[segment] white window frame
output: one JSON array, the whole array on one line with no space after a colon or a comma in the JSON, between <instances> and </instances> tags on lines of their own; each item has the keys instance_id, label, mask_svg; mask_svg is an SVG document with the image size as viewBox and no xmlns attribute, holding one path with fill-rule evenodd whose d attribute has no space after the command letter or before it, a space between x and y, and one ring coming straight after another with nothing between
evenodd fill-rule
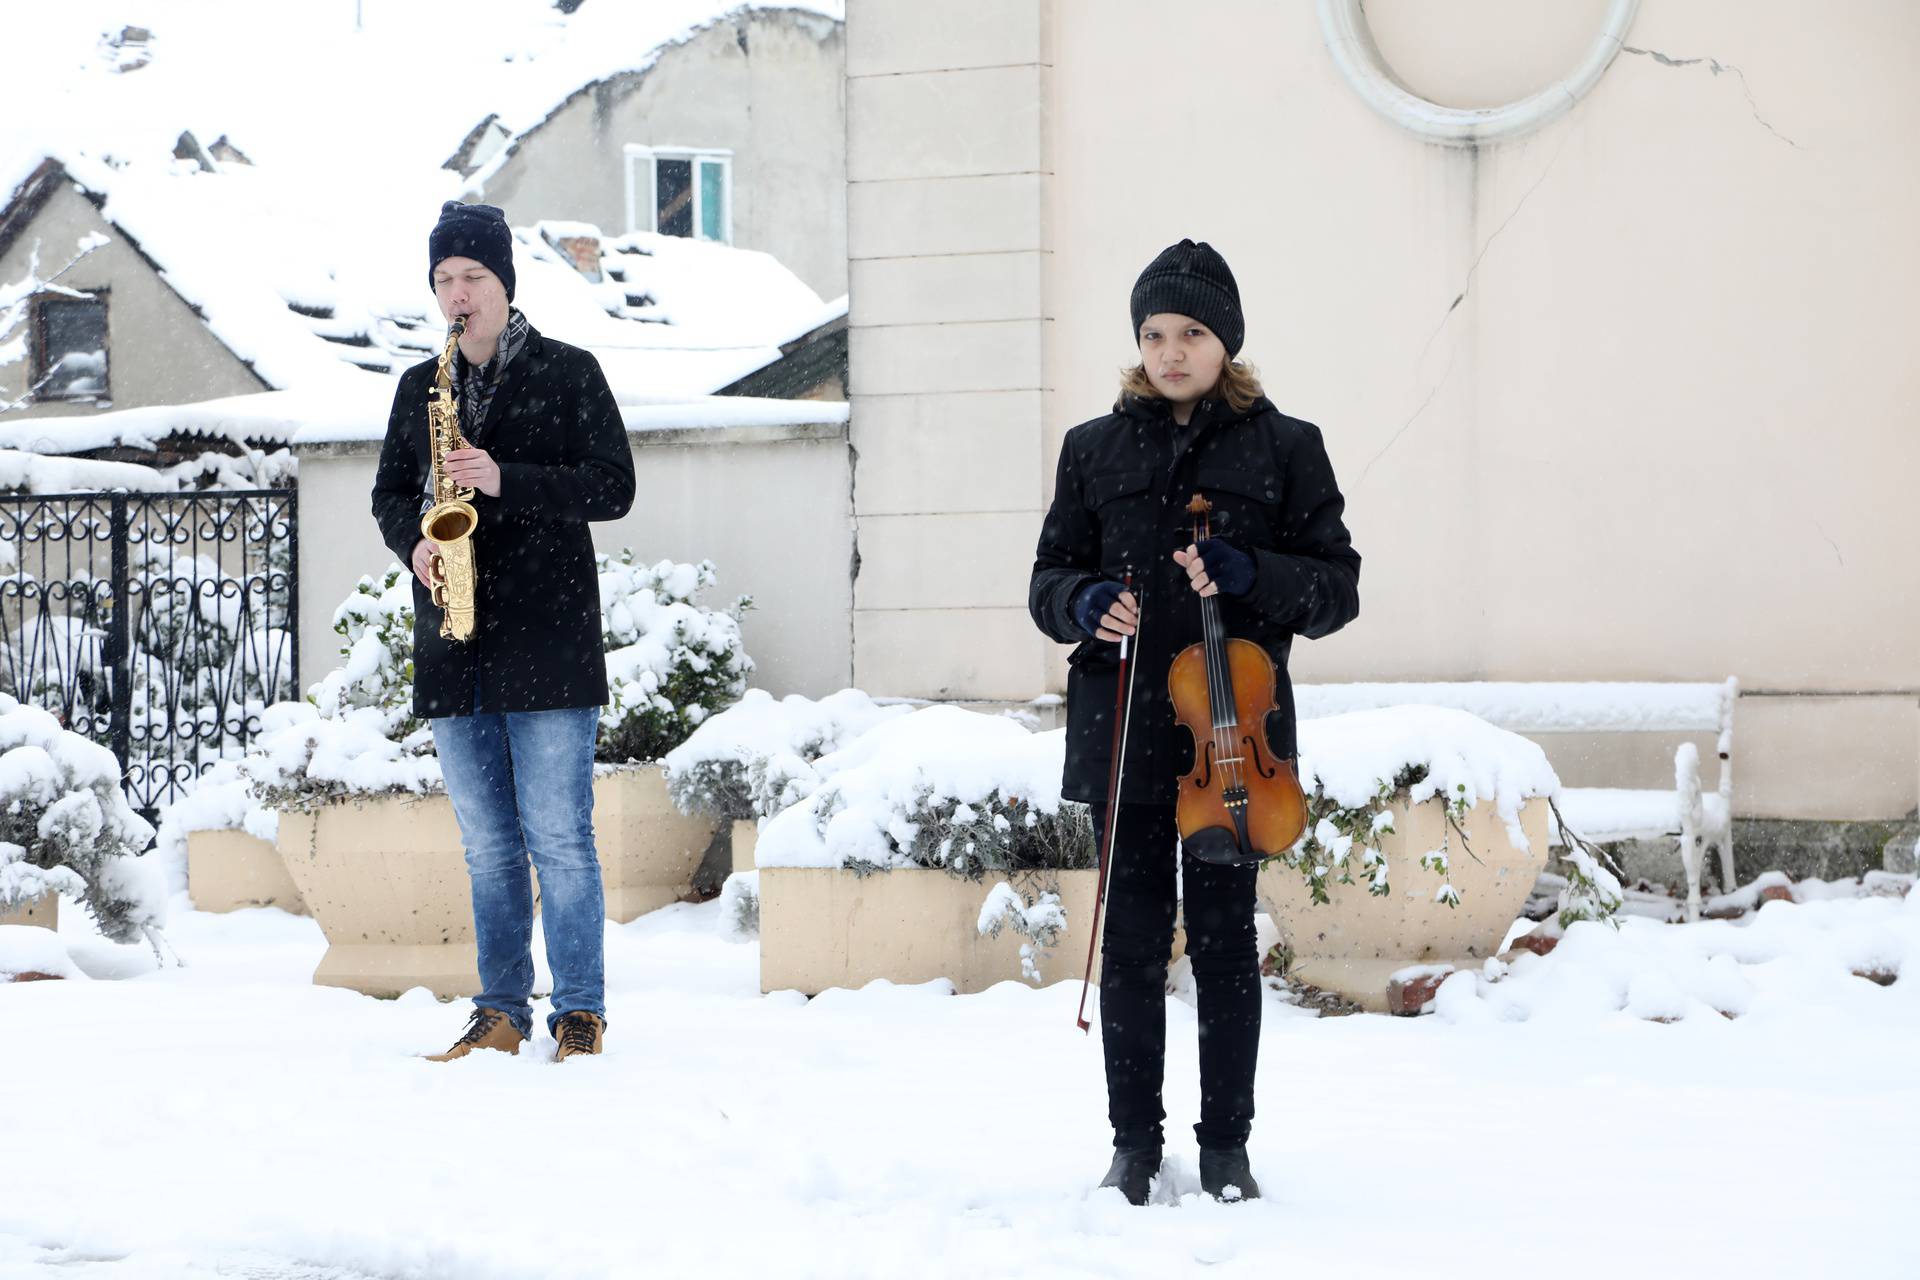
<instances>
[{"instance_id":1,"label":"white window frame","mask_svg":"<svg viewBox=\"0 0 1920 1280\"><path fill-rule=\"evenodd\" d=\"M691 178L693 239L701 240L700 230L704 225L704 207L697 161L718 161L722 169L722 196L721 225L723 237L718 243L732 244L732 165L733 153L731 149L625 144L624 151L627 226L629 231L658 231L657 182L657 160L664 159L694 161Z\"/></svg>"}]
</instances>

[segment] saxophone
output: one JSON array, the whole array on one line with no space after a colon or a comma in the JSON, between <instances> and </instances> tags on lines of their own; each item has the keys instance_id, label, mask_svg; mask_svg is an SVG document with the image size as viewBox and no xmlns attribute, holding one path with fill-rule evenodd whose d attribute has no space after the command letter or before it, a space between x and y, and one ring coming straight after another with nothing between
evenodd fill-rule
<instances>
[{"instance_id":1,"label":"saxophone","mask_svg":"<svg viewBox=\"0 0 1920 1280\"><path fill-rule=\"evenodd\" d=\"M456 486L445 474L444 463L447 452L471 447L459 430L458 402L453 390L451 373L455 348L466 327L465 317L456 317L439 360L428 406L433 504L421 517L421 534L436 546L430 569L432 601L442 610L440 636L458 641L470 639L476 623L476 566L471 538L478 516L471 502L475 490Z\"/></svg>"}]
</instances>

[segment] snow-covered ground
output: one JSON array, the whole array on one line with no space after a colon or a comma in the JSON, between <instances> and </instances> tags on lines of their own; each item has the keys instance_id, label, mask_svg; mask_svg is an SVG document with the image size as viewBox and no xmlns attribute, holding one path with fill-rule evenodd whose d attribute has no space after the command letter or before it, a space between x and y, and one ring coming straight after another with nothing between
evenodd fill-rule
<instances>
[{"instance_id":1,"label":"snow-covered ground","mask_svg":"<svg viewBox=\"0 0 1920 1280\"><path fill-rule=\"evenodd\" d=\"M1476 996L1470 974L1442 991L1447 1012L1419 1019L1319 1018L1273 997L1265 1024L1253 1159L1268 1198L1226 1207L1199 1196L1190 1127L1197 1109L1194 1011L1169 1002L1172 1187L1145 1210L1093 1189L1107 1157L1099 1044L1073 1030L1075 983L953 997L942 986L760 995L756 946L718 937L715 906L672 907L608 931L610 1033L605 1057L554 1066L545 1035L527 1052L434 1066L414 1056L449 1044L465 1015L420 993L384 1002L307 982L324 946L315 924L268 909L215 916L176 907L168 934L188 966L155 971L151 952L104 943L70 910L61 938L90 979L0 986L0 1275L93 1277L968 1276L1676 1276L1907 1277L1920 1253L1909 1214L1920 1185L1920 896L1769 904L1745 923L1578 925L1560 949ZM1748 988L1753 998L1735 1020L1676 1001L1666 1024L1620 1012L1627 985L1656 982L1663 966L1683 991ZM1906 975L1889 987L1850 976L1860 941ZM1701 975L1716 951L1738 971Z\"/></svg>"}]
</instances>

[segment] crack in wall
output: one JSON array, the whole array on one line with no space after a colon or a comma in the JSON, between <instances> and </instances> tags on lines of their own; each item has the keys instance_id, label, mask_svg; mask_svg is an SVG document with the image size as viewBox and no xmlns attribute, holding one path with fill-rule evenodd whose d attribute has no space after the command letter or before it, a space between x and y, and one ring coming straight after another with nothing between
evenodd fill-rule
<instances>
[{"instance_id":1,"label":"crack in wall","mask_svg":"<svg viewBox=\"0 0 1920 1280\"><path fill-rule=\"evenodd\" d=\"M1386 456L1413 425L1426 411L1448 379L1457 360L1458 352L1457 346L1449 358L1447 366L1429 389L1428 394L1420 405L1373 458L1366 464L1355 487L1364 483L1374 466Z\"/></svg>"},{"instance_id":2,"label":"crack in wall","mask_svg":"<svg viewBox=\"0 0 1920 1280\"><path fill-rule=\"evenodd\" d=\"M1739 68L1710 57L1676 58L1658 51L1622 45L1622 52L1651 58L1659 65L1676 68L1700 65L1706 65L1715 77L1729 72L1737 77L1754 118L1772 134L1796 149L1805 149L1795 140L1782 133L1762 116L1744 72Z\"/></svg>"},{"instance_id":3,"label":"crack in wall","mask_svg":"<svg viewBox=\"0 0 1920 1280\"><path fill-rule=\"evenodd\" d=\"M1563 136L1559 145L1539 175L1523 194L1513 209L1482 245L1468 271L1460 289L1420 352L1419 360L1423 361L1430 348L1458 309L1470 294L1474 277L1492 245L1514 220L1552 171L1564 150L1571 132Z\"/></svg>"},{"instance_id":4,"label":"crack in wall","mask_svg":"<svg viewBox=\"0 0 1920 1280\"><path fill-rule=\"evenodd\" d=\"M1844 559L1838 545L1818 521L1814 521L1815 528L1831 548L1840 566L1844 569Z\"/></svg>"},{"instance_id":5,"label":"crack in wall","mask_svg":"<svg viewBox=\"0 0 1920 1280\"><path fill-rule=\"evenodd\" d=\"M1473 280L1494 242L1518 216L1555 167L1571 136L1570 130L1562 139L1552 156L1497 228L1489 235L1476 254L1459 291L1452 300L1442 318L1421 349L1416 365L1423 363L1431 347L1471 293ZM1457 345L1444 370L1431 386L1421 404L1365 466L1357 483L1364 483L1374 466L1384 458L1430 406L1450 376L1458 357Z\"/></svg>"}]
</instances>

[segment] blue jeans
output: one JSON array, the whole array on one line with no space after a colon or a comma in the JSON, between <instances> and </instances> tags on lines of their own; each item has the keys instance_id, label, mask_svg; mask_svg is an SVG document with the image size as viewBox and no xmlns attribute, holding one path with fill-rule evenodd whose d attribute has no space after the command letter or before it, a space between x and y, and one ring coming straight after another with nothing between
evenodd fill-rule
<instances>
[{"instance_id":1,"label":"blue jeans","mask_svg":"<svg viewBox=\"0 0 1920 1280\"><path fill-rule=\"evenodd\" d=\"M524 1036L531 1034L531 1003L535 974L531 953L533 905L529 862L538 871L547 956L554 980L549 1031L565 1012L588 1011L604 1017L604 898L592 827L592 766L599 707L516 713L485 713L432 719L431 726L448 790L462 833L471 885L481 991L474 1004L505 1013Z\"/></svg>"}]
</instances>

